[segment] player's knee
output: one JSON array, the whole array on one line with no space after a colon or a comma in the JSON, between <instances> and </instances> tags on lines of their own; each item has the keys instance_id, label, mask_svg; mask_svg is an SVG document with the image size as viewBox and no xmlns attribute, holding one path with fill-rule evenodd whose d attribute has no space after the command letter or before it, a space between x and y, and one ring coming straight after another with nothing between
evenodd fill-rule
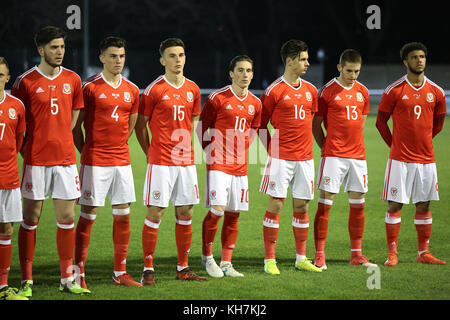
<instances>
[{"instance_id":1,"label":"player's knee","mask_svg":"<svg viewBox=\"0 0 450 320\"><path fill-rule=\"evenodd\" d=\"M284 202L285 199L281 198L279 198L269 197L268 210L269 211L273 213L280 213L282 210Z\"/></svg>"},{"instance_id":2,"label":"player's knee","mask_svg":"<svg viewBox=\"0 0 450 320\"><path fill-rule=\"evenodd\" d=\"M402 203L392 202L394 201L389 201L388 207L389 211L393 212L397 212L401 210L403 205Z\"/></svg>"},{"instance_id":3,"label":"player's knee","mask_svg":"<svg viewBox=\"0 0 450 320\"><path fill-rule=\"evenodd\" d=\"M294 199L293 204L293 211L296 212L307 212L308 210L308 205L309 201L307 200L298 199Z\"/></svg>"},{"instance_id":4,"label":"player's knee","mask_svg":"<svg viewBox=\"0 0 450 320\"><path fill-rule=\"evenodd\" d=\"M12 236L13 232L13 223L0 223L0 236Z\"/></svg>"}]
</instances>

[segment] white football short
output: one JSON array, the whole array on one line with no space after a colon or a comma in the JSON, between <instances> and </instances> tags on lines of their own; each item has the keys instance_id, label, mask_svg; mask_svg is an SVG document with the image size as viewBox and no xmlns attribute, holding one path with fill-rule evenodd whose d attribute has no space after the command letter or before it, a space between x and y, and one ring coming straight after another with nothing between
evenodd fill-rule
<instances>
[{"instance_id":1,"label":"white football short","mask_svg":"<svg viewBox=\"0 0 450 320\"><path fill-rule=\"evenodd\" d=\"M133 176L131 165L121 166L97 166L81 165L80 170L81 196L77 202L78 204L92 206L104 206L106 197L108 197L112 205L131 203L136 201Z\"/></svg>"},{"instance_id":2,"label":"white football short","mask_svg":"<svg viewBox=\"0 0 450 320\"><path fill-rule=\"evenodd\" d=\"M367 193L368 189L368 173L366 160L362 160L337 157L323 157L321 160L318 171L318 177L317 188L324 191L332 193L338 193L342 184L345 192L351 191L363 193Z\"/></svg>"},{"instance_id":3,"label":"white football short","mask_svg":"<svg viewBox=\"0 0 450 320\"><path fill-rule=\"evenodd\" d=\"M213 205L226 206L225 211L248 211L249 197L248 184L248 180L247 176L241 176L233 175L220 171L212 170L207 172L205 194L205 207L208 208Z\"/></svg>"},{"instance_id":4,"label":"white football short","mask_svg":"<svg viewBox=\"0 0 450 320\"><path fill-rule=\"evenodd\" d=\"M16 188L14 189L0 189L0 223L18 222L23 220L22 212L22 208L21 195L20 188Z\"/></svg>"},{"instance_id":5,"label":"white football short","mask_svg":"<svg viewBox=\"0 0 450 320\"><path fill-rule=\"evenodd\" d=\"M260 192L265 193L275 198L286 198L288 186L290 188L292 197L297 199L312 200L314 197L314 159L303 161L293 161L274 158L268 156L263 177L261 183Z\"/></svg>"},{"instance_id":6,"label":"white football short","mask_svg":"<svg viewBox=\"0 0 450 320\"><path fill-rule=\"evenodd\" d=\"M411 198L413 203L422 202L426 202L432 200L439 200L437 172L435 163L412 163L397 161L392 159L388 159L385 175L384 187L381 200L392 201L399 203L408 204Z\"/></svg>"},{"instance_id":7,"label":"white football short","mask_svg":"<svg viewBox=\"0 0 450 320\"><path fill-rule=\"evenodd\" d=\"M198 186L197 173L195 165L181 166L173 166L148 164L143 194L143 204L147 206L155 206L167 208L170 200L174 206L181 206L198 204L200 200Z\"/></svg>"},{"instance_id":8,"label":"white football short","mask_svg":"<svg viewBox=\"0 0 450 320\"><path fill-rule=\"evenodd\" d=\"M42 166L24 165L21 192L22 190L22 197L33 200L44 200L49 198L50 192L53 199L72 200L79 198L81 194L78 172L76 165L70 165Z\"/></svg>"}]
</instances>

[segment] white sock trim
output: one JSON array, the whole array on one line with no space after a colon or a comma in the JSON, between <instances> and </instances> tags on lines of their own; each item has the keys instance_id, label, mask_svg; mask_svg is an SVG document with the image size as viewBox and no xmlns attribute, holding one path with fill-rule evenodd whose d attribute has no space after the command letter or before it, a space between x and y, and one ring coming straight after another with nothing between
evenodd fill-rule
<instances>
[{"instance_id":1,"label":"white sock trim","mask_svg":"<svg viewBox=\"0 0 450 320\"><path fill-rule=\"evenodd\" d=\"M96 214L88 214L84 212L80 212L80 216L88 220L92 220L91 221L96 219Z\"/></svg>"},{"instance_id":2,"label":"white sock trim","mask_svg":"<svg viewBox=\"0 0 450 320\"><path fill-rule=\"evenodd\" d=\"M127 208L120 209L116 208L113 208L112 210L112 214L115 215L128 215L130 213L130 209L129 207Z\"/></svg>"},{"instance_id":3,"label":"white sock trim","mask_svg":"<svg viewBox=\"0 0 450 320\"><path fill-rule=\"evenodd\" d=\"M153 222L146 218L144 224L145 222L145 225L149 227L154 229L158 229L160 225L161 221L161 220L158 222L157 223Z\"/></svg>"},{"instance_id":4,"label":"white sock trim","mask_svg":"<svg viewBox=\"0 0 450 320\"><path fill-rule=\"evenodd\" d=\"M333 204L333 200L321 198L319 198L318 201L320 203L331 206Z\"/></svg>"}]
</instances>

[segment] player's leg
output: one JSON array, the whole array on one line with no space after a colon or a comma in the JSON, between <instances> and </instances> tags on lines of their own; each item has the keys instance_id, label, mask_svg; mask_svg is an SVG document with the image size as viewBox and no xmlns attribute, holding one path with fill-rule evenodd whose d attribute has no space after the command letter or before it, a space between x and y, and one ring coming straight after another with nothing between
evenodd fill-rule
<instances>
[{"instance_id":1,"label":"player's leg","mask_svg":"<svg viewBox=\"0 0 450 320\"><path fill-rule=\"evenodd\" d=\"M401 224L401 211L403 204L407 204L409 203L413 187L415 173L417 169L416 163L409 163L388 159L385 174L384 187L382 195L382 200L388 201L388 209L386 213L385 219L386 235L388 247L388 258L384 264L386 266L394 266L398 264L397 250L398 236Z\"/></svg>"},{"instance_id":2,"label":"player's leg","mask_svg":"<svg viewBox=\"0 0 450 320\"><path fill-rule=\"evenodd\" d=\"M222 248L222 255L220 267L226 276L235 277L243 277L243 274L235 270L232 264L232 257L236 244L238 236L238 223L241 211L248 211L249 198L248 181L247 176L232 176L232 178L228 204L225 210L224 219L221 236Z\"/></svg>"},{"instance_id":3,"label":"player's leg","mask_svg":"<svg viewBox=\"0 0 450 320\"><path fill-rule=\"evenodd\" d=\"M19 294L26 297L32 297L33 274L32 271L34 255L36 243L36 231L40 217L43 205L43 200L35 200L23 198L23 220L20 226L18 236L19 261L20 261L22 279Z\"/></svg>"},{"instance_id":4,"label":"player's leg","mask_svg":"<svg viewBox=\"0 0 450 320\"><path fill-rule=\"evenodd\" d=\"M310 260L306 258L306 242L309 229L309 219L308 215L309 201L314 199L314 162L313 159L305 161L295 161L294 174L290 182L290 186L293 200L293 211L292 226L296 248L296 252L295 269L300 270L318 272L322 272L322 270L313 265Z\"/></svg>"},{"instance_id":5,"label":"player's leg","mask_svg":"<svg viewBox=\"0 0 450 320\"><path fill-rule=\"evenodd\" d=\"M84 288L88 288L85 281L85 267L91 236L91 230L97 216L97 207L85 205L81 205L80 216L76 227L75 234L75 246L74 259L75 265L79 268L80 286Z\"/></svg>"},{"instance_id":6,"label":"player's leg","mask_svg":"<svg viewBox=\"0 0 450 320\"><path fill-rule=\"evenodd\" d=\"M377 266L370 262L366 256L362 254L362 238L364 233L365 215L364 217L365 199L365 193L358 192L352 191L348 191L349 200L349 204L350 208L349 212L348 229L350 237L351 257L350 264L354 265L373 266Z\"/></svg>"},{"instance_id":7,"label":"player's leg","mask_svg":"<svg viewBox=\"0 0 450 320\"><path fill-rule=\"evenodd\" d=\"M19 228L18 238L19 250L19 256L22 278L19 294L24 296L31 297L32 293L33 277L32 270L36 241L36 231L42 211L43 202L48 196L46 193L47 176L45 167L39 166L23 165L21 192L22 195L23 219Z\"/></svg>"},{"instance_id":8,"label":"player's leg","mask_svg":"<svg viewBox=\"0 0 450 320\"><path fill-rule=\"evenodd\" d=\"M418 164L415 179L412 196L412 200L416 207L414 222L417 231L418 247L418 256L417 261L422 263L437 264L446 264L446 261L435 258L429 251L429 244L431 235L432 223L432 215L430 209L430 200L439 200L437 174L435 163L431 163L427 164Z\"/></svg>"},{"instance_id":9,"label":"player's leg","mask_svg":"<svg viewBox=\"0 0 450 320\"><path fill-rule=\"evenodd\" d=\"M142 243L144 259L144 265L143 274L141 280L141 284L146 285L151 285L155 284L154 277L154 267L153 263L156 247L158 235L160 224L166 208L162 207L153 206L149 205L147 208L147 212L142 232Z\"/></svg>"},{"instance_id":10,"label":"player's leg","mask_svg":"<svg viewBox=\"0 0 450 320\"><path fill-rule=\"evenodd\" d=\"M131 165L126 166L118 166L109 168L112 172L111 176L113 177L111 185L108 194L110 200L112 205L113 225L114 264L114 269L113 284L118 284L126 286L143 286L135 281L127 271L126 266L126 261L128 250L131 231L130 228L130 209L131 203L136 201L135 196L133 175Z\"/></svg>"},{"instance_id":11,"label":"player's leg","mask_svg":"<svg viewBox=\"0 0 450 320\"><path fill-rule=\"evenodd\" d=\"M215 171L207 171L205 197L205 207L209 209L203 220L202 225L202 265L210 276L218 278L223 277L224 274L214 259L212 249L213 251L213 244L218 227L219 221L224 214L226 206L228 202L228 196L231 180L231 176L222 172L213 170Z\"/></svg>"},{"instance_id":12,"label":"player's leg","mask_svg":"<svg viewBox=\"0 0 450 320\"><path fill-rule=\"evenodd\" d=\"M148 164L147 168L146 177L143 190L143 204L147 207L146 218L145 217L142 233L142 243L144 259L144 267L141 282L144 285L152 285L155 283L154 278L154 266L153 262L155 253L159 229L165 210L169 205L170 197L172 191L171 184L172 177L171 172L168 166Z\"/></svg>"},{"instance_id":13,"label":"player's leg","mask_svg":"<svg viewBox=\"0 0 450 320\"><path fill-rule=\"evenodd\" d=\"M265 255L264 264L264 269L266 273L274 275L281 273L276 265L276 260L275 249L278 236L280 216L287 193L287 190L290 182L294 174L294 167L293 162L270 157L269 155L266 162L264 174L260 186L260 192L265 193L269 196L267 208L263 220L263 231Z\"/></svg>"},{"instance_id":14,"label":"player's leg","mask_svg":"<svg viewBox=\"0 0 450 320\"><path fill-rule=\"evenodd\" d=\"M343 182L344 187L344 191L348 192L349 209L348 232L349 230L350 239L351 255L350 264L354 265L375 266L362 253L362 239L364 231L365 215L364 217L365 201L365 195L368 191L368 182L367 165L365 160L349 159L344 159L348 164L348 172Z\"/></svg>"},{"instance_id":15,"label":"player's leg","mask_svg":"<svg viewBox=\"0 0 450 320\"><path fill-rule=\"evenodd\" d=\"M10 219L3 219L6 218L6 212L1 209L5 208L6 194L2 194L3 191L9 192L10 190L0 190L0 258L0 300L28 300L28 298L21 296L17 294L17 289L8 286L8 278L10 267L12 248L12 243L11 241L13 233L13 222L2 222ZM20 202L20 195L19 200Z\"/></svg>"}]
</instances>

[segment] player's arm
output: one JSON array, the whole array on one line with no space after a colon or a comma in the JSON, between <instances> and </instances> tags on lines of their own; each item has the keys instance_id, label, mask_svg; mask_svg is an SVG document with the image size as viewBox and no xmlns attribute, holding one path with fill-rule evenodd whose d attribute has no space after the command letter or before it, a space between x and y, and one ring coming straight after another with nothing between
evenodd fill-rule
<instances>
[{"instance_id":1,"label":"player's arm","mask_svg":"<svg viewBox=\"0 0 450 320\"><path fill-rule=\"evenodd\" d=\"M442 115L435 115L433 118L433 127L432 136L433 138L442 130L445 117L445 114L440 114Z\"/></svg>"},{"instance_id":2,"label":"player's arm","mask_svg":"<svg viewBox=\"0 0 450 320\"><path fill-rule=\"evenodd\" d=\"M433 118L433 125L432 136L433 138L442 130L445 117L447 111L445 98L445 94L443 92L442 95L439 95L437 100L437 104L434 109Z\"/></svg>"},{"instance_id":3,"label":"player's arm","mask_svg":"<svg viewBox=\"0 0 450 320\"><path fill-rule=\"evenodd\" d=\"M133 131L135 128L138 116L138 113L132 113L134 114L130 114L128 125L128 137L130 137L132 135Z\"/></svg>"},{"instance_id":4,"label":"player's arm","mask_svg":"<svg viewBox=\"0 0 450 320\"><path fill-rule=\"evenodd\" d=\"M78 115L76 124L72 131L73 135L74 143L78 151L81 153L84 145L84 136L82 128L82 124L84 121L85 115L85 111L81 110Z\"/></svg>"},{"instance_id":5,"label":"player's arm","mask_svg":"<svg viewBox=\"0 0 450 320\"><path fill-rule=\"evenodd\" d=\"M268 129L268 124L271 119L274 106L275 103L272 96L267 96L264 92L261 98L262 108L261 115L261 119L260 126L258 130L258 135L267 152L269 151L268 147L271 141L271 136Z\"/></svg>"},{"instance_id":6,"label":"player's arm","mask_svg":"<svg viewBox=\"0 0 450 320\"><path fill-rule=\"evenodd\" d=\"M150 117L139 114L137 118L136 124L135 127L135 131L137 139L142 149L147 156L147 154L150 144L149 133L148 135L147 124L148 122Z\"/></svg>"},{"instance_id":7,"label":"player's arm","mask_svg":"<svg viewBox=\"0 0 450 320\"><path fill-rule=\"evenodd\" d=\"M367 114L363 115L362 116L362 128L365 128L365 126L367 118Z\"/></svg>"},{"instance_id":8,"label":"player's arm","mask_svg":"<svg viewBox=\"0 0 450 320\"><path fill-rule=\"evenodd\" d=\"M392 141L392 134L388 125L388 121L390 117L390 114L379 110L378 113L376 123L376 127L378 130L381 136L388 146L391 147Z\"/></svg>"},{"instance_id":9,"label":"player's arm","mask_svg":"<svg viewBox=\"0 0 450 320\"><path fill-rule=\"evenodd\" d=\"M79 109L75 109L77 110L72 110L72 115L71 126L72 131L76 125L79 115L80 111Z\"/></svg>"},{"instance_id":10,"label":"player's arm","mask_svg":"<svg viewBox=\"0 0 450 320\"><path fill-rule=\"evenodd\" d=\"M325 139L325 135L322 127L323 117L316 114L315 115L312 122L312 132L318 146L322 149Z\"/></svg>"}]
</instances>

